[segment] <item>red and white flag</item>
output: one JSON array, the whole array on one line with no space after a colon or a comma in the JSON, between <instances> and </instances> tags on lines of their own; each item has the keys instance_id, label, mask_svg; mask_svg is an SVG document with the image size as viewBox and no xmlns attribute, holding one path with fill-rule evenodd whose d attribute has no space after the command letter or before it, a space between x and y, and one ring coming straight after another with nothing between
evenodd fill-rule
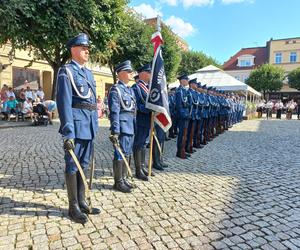
<instances>
[{"instance_id":1,"label":"red and white flag","mask_svg":"<svg viewBox=\"0 0 300 250\"><path fill-rule=\"evenodd\" d=\"M155 113L154 120L166 133L172 124L172 122L169 110L169 105L166 79L163 59L161 46L163 42L163 40L160 32L158 31L152 35L151 43L152 42L154 46L154 58L152 64L152 70L148 97L147 95L146 106L147 108L153 110Z\"/></svg>"}]
</instances>

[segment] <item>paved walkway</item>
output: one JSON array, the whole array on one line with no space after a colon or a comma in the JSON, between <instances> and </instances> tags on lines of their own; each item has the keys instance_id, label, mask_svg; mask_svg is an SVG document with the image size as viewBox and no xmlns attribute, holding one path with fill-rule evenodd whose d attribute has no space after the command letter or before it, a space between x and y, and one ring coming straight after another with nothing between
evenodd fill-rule
<instances>
[{"instance_id":1,"label":"paved walkway","mask_svg":"<svg viewBox=\"0 0 300 250\"><path fill-rule=\"evenodd\" d=\"M102 209L100 216L90 216L90 222L84 225L72 223L67 217L67 198L63 174L64 169L62 143L57 131L59 126L11 128L0 130L0 249L106 249L300 249L300 121L254 120L243 122L217 138L186 161L174 157L175 141L167 141L165 151L166 161L170 166L165 172L159 173L148 182L136 181L138 188L131 194L123 194L112 190L111 163L112 149L108 139L107 121L102 128L96 142L96 175L92 195L93 205Z\"/></svg>"}]
</instances>

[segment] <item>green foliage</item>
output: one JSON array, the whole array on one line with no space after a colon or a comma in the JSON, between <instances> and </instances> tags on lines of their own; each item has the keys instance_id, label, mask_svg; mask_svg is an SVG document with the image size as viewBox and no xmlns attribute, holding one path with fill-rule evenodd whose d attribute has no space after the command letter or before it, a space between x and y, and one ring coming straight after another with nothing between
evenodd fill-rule
<instances>
[{"instance_id":1,"label":"green foliage","mask_svg":"<svg viewBox=\"0 0 300 250\"><path fill-rule=\"evenodd\" d=\"M182 58L178 72L180 74L184 74L184 73L188 74L192 74L196 72L197 70L209 65L213 65L217 67L221 67L219 63L214 59L213 58L208 56L202 52L198 51L184 51L186 52L182 52Z\"/></svg>"},{"instance_id":2,"label":"green foliage","mask_svg":"<svg viewBox=\"0 0 300 250\"><path fill-rule=\"evenodd\" d=\"M287 77L288 77L289 86L292 88L294 88L298 90L300 90L300 67L298 68L293 70L289 73Z\"/></svg>"},{"instance_id":3,"label":"green foliage","mask_svg":"<svg viewBox=\"0 0 300 250\"><path fill-rule=\"evenodd\" d=\"M97 53L94 58L95 60L108 65L110 68L114 76L115 74L114 69L116 65L126 60L130 60L132 63L135 69L151 61L153 56L153 49L150 41L151 35L154 31L152 27L148 25L138 16L134 13L130 12L124 12L122 15L122 21L119 28L117 33L113 40L110 41L108 49L106 51Z\"/></svg>"},{"instance_id":4,"label":"green foliage","mask_svg":"<svg viewBox=\"0 0 300 250\"><path fill-rule=\"evenodd\" d=\"M264 64L251 72L249 77L246 81L246 85L247 84L257 90L257 91L261 91L265 93L268 92L273 91L277 91L281 89L283 85L284 75L284 70L280 67L268 64Z\"/></svg>"},{"instance_id":5,"label":"green foliage","mask_svg":"<svg viewBox=\"0 0 300 250\"><path fill-rule=\"evenodd\" d=\"M31 49L35 59L43 59L47 60L54 70L54 78L53 93L55 90L55 84L56 74L59 67L66 62L69 56L65 46L66 42L72 37L80 32L85 32L90 36L93 43L91 52L96 51L105 51L107 42L111 40L114 36L119 27L121 20L119 15L127 4L126 0L70 0L66 1L48 0L2 0L0 6L0 14L2 18L0 20L0 45L9 41L12 43L13 49L17 48L22 49Z\"/></svg>"},{"instance_id":6,"label":"green foliage","mask_svg":"<svg viewBox=\"0 0 300 250\"><path fill-rule=\"evenodd\" d=\"M115 77L114 67L123 61L128 60L132 62L134 69L136 69L143 65L152 61L153 57L153 47L151 43L151 35L155 32L155 28L145 23L141 17L135 13L128 11L122 17L122 23L118 33L114 40L110 44L109 49L103 53L98 53L95 58L95 60L107 64L110 68ZM168 81L174 80L175 78L180 61L180 55L179 48L175 41L174 36L168 27L163 26L161 33L164 41L163 50L163 59L164 57L166 75Z\"/></svg>"},{"instance_id":7,"label":"green foliage","mask_svg":"<svg viewBox=\"0 0 300 250\"><path fill-rule=\"evenodd\" d=\"M165 26L163 26L161 31L164 42L162 50L163 59L164 59L167 82L171 82L176 80L177 74L181 59L181 50L177 44L175 38L174 40L174 35L171 31L169 27Z\"/></svg>"}]
</instances>

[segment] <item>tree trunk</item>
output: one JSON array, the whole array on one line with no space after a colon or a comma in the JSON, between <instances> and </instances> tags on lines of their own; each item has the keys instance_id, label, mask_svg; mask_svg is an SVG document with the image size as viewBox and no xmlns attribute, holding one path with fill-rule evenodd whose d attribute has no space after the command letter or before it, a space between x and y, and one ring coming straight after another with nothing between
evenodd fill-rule
<instances>
[{"instance_id":1,"label":"tree trunk","mask_svg":"<svg viewBox=\"0 0 300 250\"><path fill-rule=\"evenodd\" d=\"M109 64L109 67L113 77L113 83L116 84L117 80L116 73L115 73L113 65Z\"/></svg>"},{"instance_id":2,"label":"tree trunk","mask_svg":"<svg viewBox=\"0 0 300 250\"><path fill-rule=\"evenodd\" d=\"M58 71L61 65L55 64L57 65L52 66L54 72L53 77L52 90L51 99L54 100L56 99L56 83L57 79Z\"/></svg>"},{"instance_id":3,"label":"tree trunk","mask_svg":"<svg viewBox=\"0 0 300 250\"><path fill-rule=\"evenodd\" d=\"M263 96L265 101L266 99L265 100L266 96L265 98L266 93L264 89L263 92Z\"/></svg>"}]
</instances>

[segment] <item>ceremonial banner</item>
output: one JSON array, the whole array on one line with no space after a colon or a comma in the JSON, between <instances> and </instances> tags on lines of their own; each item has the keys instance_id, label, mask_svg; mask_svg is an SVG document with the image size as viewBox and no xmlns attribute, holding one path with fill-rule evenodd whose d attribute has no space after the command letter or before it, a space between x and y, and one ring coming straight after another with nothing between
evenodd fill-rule
<instances>
[{"instance_id":1,"label":"ceremonial banner","mask_svg":"<svg viewBox=\"0 0 300 250\"><path fill-rule=\"evenodd\" d=\"M163 42L162 37L159 31L152 35L151 41L154 45L154 58L152 64L152 70L148 96L146 102L146 108L153 110L155 113L154 120L166 133L170 127L171 127L172 123L169 110L169 106L167 89L167 85L164 66L164 61L163 61L161 45Z\"/></svg>"}]
</instances>

